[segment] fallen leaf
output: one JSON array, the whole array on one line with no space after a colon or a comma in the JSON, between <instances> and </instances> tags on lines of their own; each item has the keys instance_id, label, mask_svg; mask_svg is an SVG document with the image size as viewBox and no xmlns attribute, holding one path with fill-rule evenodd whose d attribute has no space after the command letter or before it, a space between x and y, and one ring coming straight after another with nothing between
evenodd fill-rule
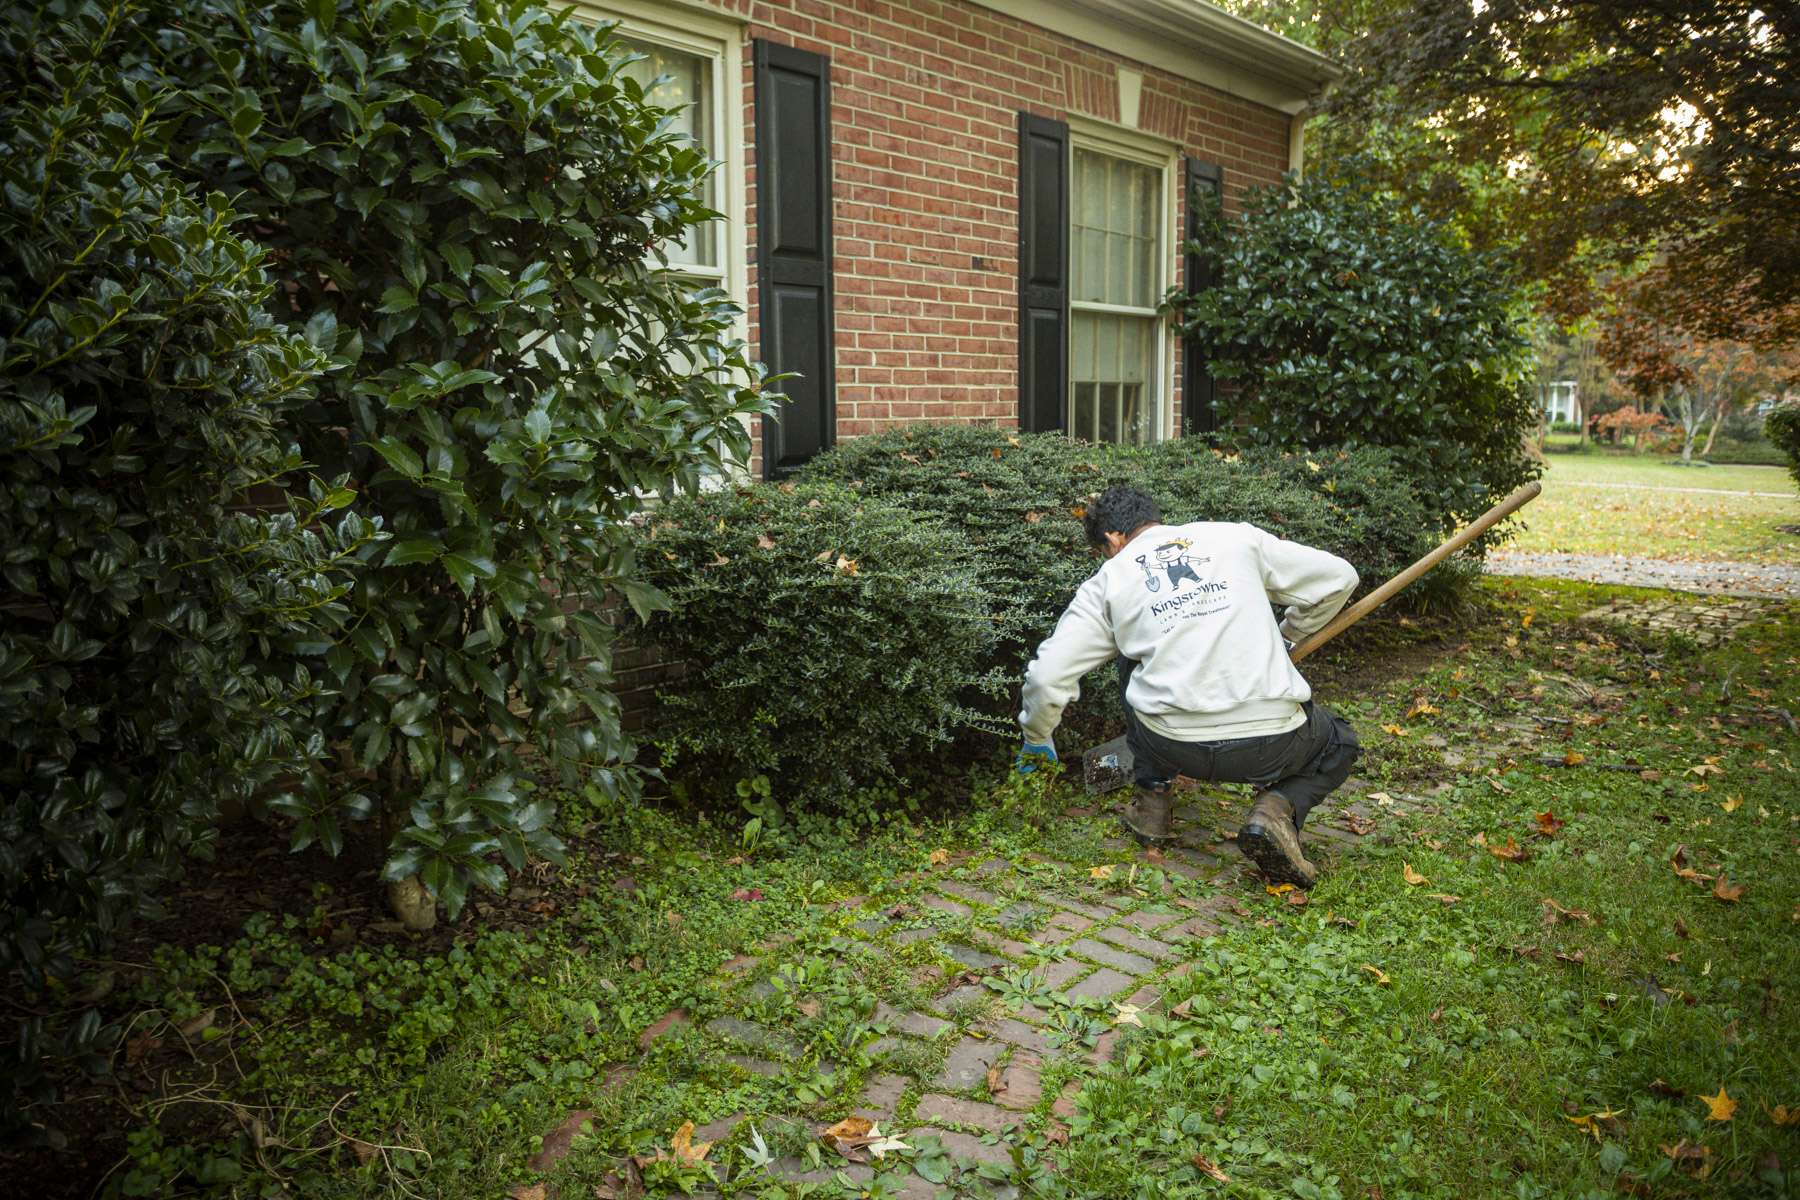
<instances>
[{"instance_id":1,"label":"fallen leaf","mask_svg":"<svg viewBox=\"0 0 1800 1200\"><path fill-rule=\"evenodd\" d=\"M1362 964L1360 969L1370 973L1379 985L1387 986L1391 983L1391 979L1385 972L1371 964Z\"/></svg>"},{"instance_id":2,"label":"fallen leaf","mask_svg":"<svg viewBox=\"0 0 1800 1200\"><path fill-rule=\"evenodd\" d=\"M1521 628L1529 628L1535 617L1535 608L1527 608L1521 619Z\"/></svg>"},{"instance_id":3,"label":"fallen leaf","mask_svg":"<svg viewBox=\"0 0 1800 1200\"><path fill-rule=\"evenodd\" d=\"M1393 736L1400 737L1405 737L1410 736L1410 731L1397 724L1392 723L1382 725L1381 729Z\"/></svg>"},{"instance_id":4,"label":"fallen leaf","mask_svg":"<svg viewBox=\"0 0 1800 1200\"><path fill-rule=\"evenodd\" d=\"M838 572L854 576L858 574L858 561L849 558L840 554L835 563L835 568Z\"/></svg>"},{"instance_id":5,"label":"fallen leaf","mask_svg":"<svg viewBox=\"0 0 1800 1200\"><path fill-rule=\"evenodd\" d=\"M1578 765L1585 761L1585 755L1580 752L1571 750L1565 753L1562 761L1566 765L1571 766Z\"/></svg>"},{"instance_id":6,"label":"fallen leaf","mask_svg":"<svg viewBox=\"0 0 1800 1200\"><path fill-rule=\"evenodd\" d=\"M1030 511L1023 516L1026 523L1035 524L1041 522L1043 516L1042 512Z\"/></svg>"},{"instance_id":7,"label":"fallen leaf","mask_svg":"<svg viewBox=\"0 0 1800 1200\"><path fill-rule=\"evenodd\" d=\"M1382 791L1368 793L1368 799L1369 799L1384 807L1392 806L1394 802L1394 797L1390 794Z\"/></svg>"},{"instance_id":8,"label":"fallen leaf","mask_svg":"<svg viewBox=\"0 0 1800 1200\"><path fill-rule=\"evenodd\" d=\"M1288 893L1285 897L1285 902L1288 906L1297 907L1305 907L1311 902L1308 893L1296 890Z\"/></svg>"},{"instance_id":9,"label":"fallen leaf","mask_svg":"<svg viewBox=\"0 0 1800 1200\"><path fill-rule=\"evenodd\" d=\"M1747 885L1731 885L1728 876L1721 874L1715 883L1712 892L1712 896L1729 903L1737 903L1747 890Z\"/></svg>"},{"instance_id":10,"label":"fallen leaf","mask_svg":"<svg viewBox=\"0 0 1800 1200\"><path fill-rule=\"evenodd\" d=\"M216 1008L209 1008L177 1027L179 1033L185 1038L192 1038L202 1033L214 1025L217 1012Z\"/></svg>"},{"instance_id":11,"label":"fallen leaf","mask_svg":"<svg viewBox=\"0 0 1800 1200\"><path fill-rule=\"evenodd\" d=\"M949 856L947 849L939 848L931 851L929 857L930 866L939 866L947 863Z\"/></svg>"},{"instance_id":12,"label":"fallen leaf","mask_svg":"<svg viewBox=\"0 0 1800 1200\"><path fill-rule=\"evenodd\" d=\"M510 1200L546 1200L547 1194L546 1186L540 1183L529 1185L516 1185L508 1193Z\"/></svg>"},{"instance_id":13,"label":"fallen leaf","mask_svg":"<svg viewBox=\"0 0 1800 1200\"><path fill-rule=\"evenodd\" d=\"M1605 1110L1581 1116L1567 1116L1566 1119L1584 1131L1591 1134L1596 1142L1602 1141L1602 1125L1617 1125L1618 1110Z\"/></svg>"},{"instance_id":14,"label":"fallen leaf","mask_svg":"<svg viewBox=\"0 0 1800 1200\"><path fill-rule=\"evenodd\" d=\"M1736 811L1743 805L1743 800L1741 795L1735 795L1720 803L1721 809L1727 813L1731 813Z\"/></svg>"},{"instance_id":15,"label":"fallen leaf","mask_svg":"<svg viewBox=\"0 0 1800 1200\"><path fill-rule=\"evenodd\" d=\"M1142 1022L1139 1016L1142 1009L1135 1005L1121 1002L1115 1002L1116 1015L1113 1022L1114 1026L1125 1025L1131 1025L1143 1028Z\"/></svg>"},{"instance_id":16,"label":"fallen leaf","mask_svg":"<svg viewBox=\"0 0 1800 1200\"><path fill-rule=\"evenodd\" d=\"M1716 1096L1706 1096L1698 1097L1710 1108L1706 1118L1708 1121L1726 1122L1731 1120L1739 1102L1729 1097L1723 1085Z\"/></svg>"},{"instance_id":17,"label":"fallen leaf","mask_svg":"<svg viewBox=\"0 0 1800 1200\"><path fill-rule=\"evenodd\" d=\"M1567 953L1559 951L1554 955L1557 960L1577 965L1581 965L1585 964L1585 955L1583 951L1578 950L1572 953Z\"/></svg>"},{"instance_id":18,"label":"fallen leaf","mask_svg":"<svg viewBox=\"0 0 1800 1200\"><path fill-rule=\"evenodd\" d=\"M1428 1019L1433 1022L1437 1022L1441 1021L1443 1014L1443 1006L1441 1003L1428 1014Z\"/></svg>"},{"instance_id":19,"label":"fallen leaf","mask_svg":"<svg viewBox=\"0 0 1800 1200\"><path fill-rule=\"evenodd\" d=\"M577 1110L571 1112L554 1130L543 1136L539 1150L527 1159L526 1166L533 1171L545 1171L570 1153L574 1140L579 1136L591 1131L592 1111Z\"/></svg>"},{"instance_id":20,"label":"fallen leaf","mask_svg":"<svg viewBox=\"0 0 1800 1200\"><path fill-rule=\"evenodd\" d=\"M1543 836L1552 836L1567 823L1556 817L1551 809L1536 814L1535 819L1538 833Z\"/></svg>"},{"instance_id":21,"label":"fallen leaf","mask_svg":"<svg viewBox=\"0 0 1800 1200\"><path fill-rule=\"evenodd\" d=\"M1406 714L1406 719L1410 720L1418 716L1436 714L1440 712L1438 708L1422 698L1416 701Z\"/></svg>"},{"instance_id":22,"label":"fallen leaf","mask_svg":"<svg viewBox=\"0 0 1800 1200\"><path fill-rule=\"evenodd\" d=\"M759 549L764 550L772 550L776 548L776 542L768 534L759 534L756 544Z\"/></svg>"},{"instance_id":23,"label":"fallen leaf","mask_svg":"<svg viewBox=\"0 0 1800 1200\"><path fill-rule=\"evenodd\" d=\"M1657 1078L1648 1086L1648 1090L1655 1094L1676 1099L1684 1098L1687 1093L1669 1084L1661 1078Z\"/></svg>"},{"instance_id":24,"label":"fallen leaf","mask_svg":"<svg viewBox=\"0 0 1800 1200\"><path fill-rule=\"evenodd\" d=\"M1688 767L1684 773L1698 776L1704 779L1706 776L1724 774L1723 769L1710 760Z\"/></svg>"},{"instance_id":25,"label":"fallen leaf","mask_svg":"<svg viewBox=\"0 0 1800 1200\"><path fill-rule=\"evenodd\" d=\"M1800 1106L1791 1109L1785 1105L1778 1105L1771 1109L1765 1108L1774 1124L1779 1127L1785 1127L1800 1126Z\"/></svg>"},{"instance_id":26,"label":"fallen leaf","mask_svg":"<svg viewBox=\"0 0 1800 1200\"><path fill-rule=\"evenodd\" d=\"M1154 847L1151 847L1144 850L1144 860L1152 865L1161 865L1166 861L1166 857L1162 851Z\"/></svg>"},{"instance_id":27,"label":"fallen leaf","mask_svg":"<svg viewBox=\"0 0 1800 1200\"><path fill-rule=\"evenodd\" d=\"M1677 936L1683 939L1688 939L1690 934L1684 920L1677 916L1673 924L1673 930Z\"/></svg>"},{"instance_id":28,"label":"fallen leaf","mask_svg":"<svg viewBox=\"0 0 1800 1200\"><path fill-rule=\"evenodd\" d=\"M1191 1015L1193 997L1189 997L1169 1009L1169 1015L1185 1018Z\"/></svg>"},{"instance_id":29,"label":"fallen leaf","mask_svg":"<svg viewBox=\"0 0 1800 1200\"><path fill-rule=\"evenodd\" d=\"M1276 885L1265 885L1265 890L1267 894L1278 897L1295 890L1295 886L1289 882Z\"/></svg>"},{"instance_id":30,"label":"fallen leaf","mask_svg":"<svg viewBox=\"0 0 1800 1200\"><path fill-rule=\"evenodd\" d=\"M1115 869L1114 864L1102 864L1090 868L1090 877L1099 880L1106 880L1111 878Z\"/></svg>"},{"instance_id":31,"label":"fallen leaf","mask_svg":"<svg viewBox=\"0 0 1800 1200\"><path fill-rule=\"evenodd\" d=\"M796 1009L804 1017L810 1019L817 1018L822 1011L822 1004L818 999L808 998L796 1002Z\"/></svg>"},{"instance_id":32,"label":"fallen leaf","mask_svg":"<svg viewBox=\"0 0 1800 1200\"><path fill-rule=\"evenodd\" d=\"M731 894L731 898L736 901L751 902L763 900L765 894L758 888L737 888Z\"/></svg>"},{"instance_id":33,"label":"fallen leaf","mask_svg":"<svg viewBox=\"0 0 1800 1200\"><path fill-rule=\"evenodd\" d=\"M1442 893L1430 893L1426 894L1428 898L1435 899L1446 906L1454 905L1460 901L1460 897L1454 894Z\"/></svg>"},{"instance_id":34,"label":"fallen leaf","mask_svg":"<svg viewBox=\"0 0 1800 1200\"><path fill-rule=\"evenodd\" d=\"M986 1084L990 1095L997 1095L1008 1089L1004 1079L1004 1069L996 1062L989 1067L986 1073Z\"/></svg>"},{"instance_id":35,"label":"fallen leaf","mask_svg":"<svg viewBox=\"0 0 1800 1200\"><path fill-rule=\"evenodd\" d=\"M1217 1166L1212 1160L1196 1152L1191 1159L1192 1164L1204 1175L1217 1182L1230 1182L1230 1177Z\"/></svg>"},{"instance_id":36,"label":"fallen leaf","mask_svg":"<svg viewBox=\"0 0 1800 1200\"><path fill-rule=\"evenodd\" d=\"M1487 847L1489 853L1495 857L1505 861L1521 861L1527 857L1527 852L1519 846L1517 840L1509 836L1504 845L1494 845L1490 843Z\"/></svg>"},{"instance_id":37,"label":"fallen leaf","mask_svg":"<svg viewBox=\"0 0 1800 1200\"><path fill-rule=\"evenodd\" d=\"M380 1147L353 1137L348 1140L359 1165L367 1165L381 1154Z\"/></svg>"},{"instance_id":38,"label":"fallen leaf","mask_svg":"<svg viewBox=\"0 0 1800 1200\"><path fill-rule=\"evenodd\" d=\"M1359 836L1365 836L1377 827L1374 821L1354 813L1347 813L1343 818L1345 826L1353 833Z\"/></svg>"},{"instance_id":39,"label":"fallen leaf","mask_svg":"<svg viewBox=\"0 0 1800 1200\"><path fill-rule=\"evenodd\" d=\"M1664 1145L1658 1146L1662 1153L1673 1162L1698 1178L1704 1178L1710 1174L1712 1150L1708 1147L1692 1143L1684 1138L1674 1146Z\"/></svg>"},{"instance_id":40,"label":"fallen leaf","mask_svg":"<svg viewBox=\"0 0 1800 1200\"><path fill-rule=\"evenodd\" d=\"M1417 886L1426 884L1430 881L1411 867L1410 863L1403 863L1403 878L1408 885Z\"/></svg>"},{"instance_id":41,"label":"fallen leaf","mask_svg":"<svg viewBox=\"0 0 1800 1200\"><path fill-rule=\"evenodd\" d=\"M1566 907L1552 898L1545 897L1541 902L1545 909L1545 924L1554 925L1561 919L1590 924L1596 924L1595 918L1584 910Z\"/></svg>"}]
</instances>

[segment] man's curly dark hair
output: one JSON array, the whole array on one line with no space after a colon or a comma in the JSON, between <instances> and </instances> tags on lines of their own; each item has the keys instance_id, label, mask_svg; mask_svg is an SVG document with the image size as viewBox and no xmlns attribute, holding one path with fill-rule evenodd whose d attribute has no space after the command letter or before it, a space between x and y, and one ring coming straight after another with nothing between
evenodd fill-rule
<instances>
[{"instance_id":1,"label":"man's curly dark hair","mask_svg":"<svg viewBox=\"0 0 1800 1200\"><path fill-rule=\"evenodd\" d=\"M1082 519L1085 535L1090 545L1097 548L1105 545L1105 533L1112 532L1128 535L1142 526L1161 522L1162 514L1157 501L1141 489L1127 485L1113 485L1088 502Z\"/></svg>"}]
</instances>

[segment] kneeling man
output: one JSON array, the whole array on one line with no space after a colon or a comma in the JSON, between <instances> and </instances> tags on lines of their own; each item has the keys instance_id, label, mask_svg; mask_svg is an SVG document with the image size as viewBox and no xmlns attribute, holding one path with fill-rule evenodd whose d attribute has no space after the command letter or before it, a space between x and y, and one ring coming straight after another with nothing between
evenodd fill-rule
<instances>
[{"instance_id":1,"label":"kneeling man","mask_svg":"<svg viewBox=\"0 0 1800 1200\"><path fill-rule=\"evenodd\" d=\"M1138 489L1115 485L1089 504L1083 519L1088 542L1107 561L1080 589L1028 668L1023 693L1021 770L1037 758L1055 761L1052 736L1066 705L1078 696L1080 677L1109 659L1117 658L1130 747L1135 759L1135 795L1121 818L1140 845L1170 840L1170 783L1178 773L1197 780L1249 782L1261 788L1237 837L1239 847L1274 882L1310 888L1318 871L1302 854L1297 834L1309 811L1346 778L1361 749L1350 724L1311 701L1311 689L1288 657L1291 645L1325 626L1342 607L1359 581L1352 565L1333 554L1281 540L1250 524L1206 522L1167 526L1154 499ZM1287 606L1278 623L1270 604Z\"/></svg>"}]
</instances>

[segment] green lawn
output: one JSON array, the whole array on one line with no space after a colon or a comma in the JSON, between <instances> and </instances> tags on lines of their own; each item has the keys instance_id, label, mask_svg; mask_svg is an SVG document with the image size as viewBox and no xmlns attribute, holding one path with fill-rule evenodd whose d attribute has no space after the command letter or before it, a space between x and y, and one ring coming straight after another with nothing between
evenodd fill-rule
<instances>
[{"instance_id":1,"label":"green lawn","mask_svg":"<svg viewBox=\"0 0 1800 1200\"><path fill-rule=\"evenodd\" d=\"M1762 620L1720 649L1583 621L1578 615L1627 589L1491 579L1473 619L1374 621L1309 663L1322 698L1351 714L1368 747L1358 782L1316 819L1330 872L1302 908L1249 878L1221 833L1244 804L1241 789L1190 792L1189 844L1160 859L1137 851L1067 780L1014 780L997 759L976 803L933 815L896 796L867 798L858 820L747 824L746 815L570 803L562 829L574 847L569 869L519 877L513 896L429 943L377 928L361 891L318 888L311 902L253 916L241 938L134 957L108 1004L131 1028L118 1086L86 1091L90 1125L130 1135L132 1158L109 1176L105 1196L605 1197L711 1188L733 1195L974 1195L1009 1184L1037 1197L1343 1197L1784 1196L1800 1185L1800 1127L1777 1127L1775 1114L1800 1109L1800 865L1790 712L1800 711L1800 606L1770 603ZM861 1106L909 1146L847 1175L815 1131ZM1100 970L1139 934L1166 949L1107 999L1082 997L1066 980ZM256 890L270 870L259 861L221 864L196 887ZM685 1121L715 1126L722 1143L685 1165L671 1144ZM1014 1103L1024 1127L995 1146L978 1140L989 1105ZM527 1161L572 1113L574 1138L557 1162ZM111 1131L78 1148L104 1170L122 1148ZM1671 864L1687 868L1746 889L1729 903ZM758 1138L786 1174L811 1181L778 1183L761 1165ZM1705 1095L1737 1101L1729 1121L1709 1121ZM1035 1082L1012 1075L1029 1057L1014 1041L1042 1052ZM60 1182L87 1196L95 1174L65 1168ZM1082 1085L1072 1110L1052 1111L1069 1082ZM652 1040L645 1033L676 1008L685 1015ZM945 1098L977 1114L960 1127ZM1058 929L1079 911L1090 933ZM972 1052L970 1073L940 1076Z\"/></svg>"},{"instance_id":2,"label":"green lawn","mask_svg":"<svg viewBox=\"0 0 1800 1200\"><path fill-rule=\"evenodd\" d=\"M1591 453L1547 455L1543 495L1525 510L1525 528L1509 546L1523 551L1637 555L1658 558L1787 563L1800 562L1800 537L1776 527L1800 524L1800 507L1791 476L1782 468L1749 466L1683 467L1668 458ZM1706 493L1671 489L1710 489Z\"/></svg>"}]
</instances>

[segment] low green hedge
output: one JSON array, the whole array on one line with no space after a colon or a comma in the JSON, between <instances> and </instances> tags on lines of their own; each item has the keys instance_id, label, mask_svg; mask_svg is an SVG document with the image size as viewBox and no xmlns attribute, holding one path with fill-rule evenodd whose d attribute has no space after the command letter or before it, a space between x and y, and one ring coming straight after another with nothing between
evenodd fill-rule
<instances>
[{"instance_id":1,"label":"low green hedge","mask_svg":"<svg viewBox=\"0 0 1800 1200\"><path fill-rule=\"evenodd\" d=\"M686 669L663 689L655 736L666 767L718 794L763 775L773 781L778 799L824 804L905 776L958 733L1000 710L1011 681L998 669L1001 645L1010 639L1009 605L984 584L980 557L970 540L926 515L837 486L764 486L685 497L664 507L640 537L640 561L672 605L651 618L647 635Z\"/></svg>"}]
</instances>

